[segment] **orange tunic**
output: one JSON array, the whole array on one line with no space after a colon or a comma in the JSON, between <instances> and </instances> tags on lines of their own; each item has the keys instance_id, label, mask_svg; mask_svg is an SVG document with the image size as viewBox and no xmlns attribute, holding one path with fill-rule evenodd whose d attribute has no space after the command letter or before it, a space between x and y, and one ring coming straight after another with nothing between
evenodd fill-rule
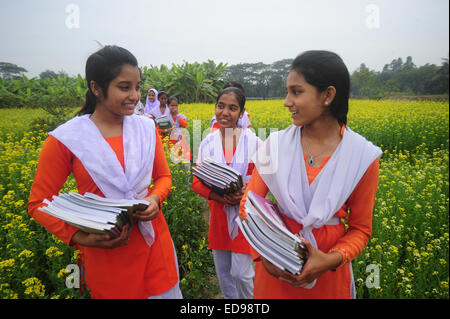
<instances>
[{"instance_id":1,"label":"orange tunic","mask_svg":"<svg viewBox=\"0 0 450 319\"><path fill-rule=\"evenodd\" d=\"M147 245L137 225L133 226L129 234L128 245L108 250L106 249L79 246L75 247L82 252L82 261L85 267L85 280L92 298L145 298L163 293L171 288L178 282L178 278L172 241L168 227L161 210L158 217L152 221L156 239L151 247ZM104 196L92 179L79 159L72 154L68 148L51 135L44 143L31 192L28 205L29 214L62 241L70 245L72 237L78 229L56 218L38 210L44 198L51 199L52 195L57 195L69 175L73 173L79 193L91 192L99 195ZM154 185L153 189L149 189L149 194L156 194L162 203L169 194L172 183L171 175L160 138L156 136L155 156L152 176ZM122 136L105 138L116 154L123 168L124 158Z\"/></svg>"},{"instance_id":2,"label":"orange tunic","mask_svg":"<svg viewBox=\"0 0 450 319\"><path fill-rule=\"evenodd\" d=\"M208 200L209 210L210 208L210 217L208 239L208 249L231 251L237 253L250 254L250 246L239 228L238 235L233 239L229 236L226 212L223 204L220 203L213 200ZM192 186L193 191L197 193L204 198L209 199L209 197L211 190L201 182L198 178L194 176ZM246 175L251 175L254 166L251 162ZM224 154L227 154L226 158L228 157L228 153L224 149ZM234 155L234 148L232 155Z\"/></svg>"},{"instance_id":3,"label":"orange tunic","mask_svg":"<svg viewBox=\"0 0 450 319\"><path fill-rule=\"evenodd\" d=\"M366 246L371 235L372 227L372 215L378 183L379 163L377 158L370 166L344 205L334 216L347 219L348 228L347 232L343 223L336 225L325 225L313 231L318 247L322 252L338 251L343 257L343 261L337 269L327 271L318 278L316 284L312 289L300 288L295 288L289 284L279 280L266 271L260 260L260 255L251 247L251 253L256 264L255 271L254 298L284 298L288 299L297 298L350 298L351 287L350 261L357 257ZM240 216L246 216L244 207L247 193L250 190L265 198L269 190L267 186L255 168L240 206ZM309 183L311 183L326 163L330 157L326 157L320 167L314 167L306 166ZM282 214L283 218L291 232L298 233L302 229L302 225ZM306 156L303 157L306 163Z\"/></svg>"},{"instance_id":4,"label":"orange tunic","mask_svg":"<svg viewBox=\"0 0 450 319\"><path fill-rule=\"evenodd\" d=\"M183 118L179 118L178 121L179 124L181 128L186 128L187 126L187 120ZM172 116L173 121L176 122L177 116Z\"/></svg>"},{"instance_id":5,"label":"orange tunic","mask_svg":"<svg viewBox=\"0 0 450 319\"><path fill-rule=\"evenodd\" d=\"M191 151L189 145L185 138L183 133L180 132L180 138L179 140L175 139L170 139L169 137L169 149L170 147L172 154L170 155L175 157L172 159L182 160L189 162L192 158L192 156ZM187 126L187 120L183 118L179 118L178 121L180 128L186 128ZM173 121L175 122L177 118L176 116L172 116Z\"/></svg>"}]
</instances>

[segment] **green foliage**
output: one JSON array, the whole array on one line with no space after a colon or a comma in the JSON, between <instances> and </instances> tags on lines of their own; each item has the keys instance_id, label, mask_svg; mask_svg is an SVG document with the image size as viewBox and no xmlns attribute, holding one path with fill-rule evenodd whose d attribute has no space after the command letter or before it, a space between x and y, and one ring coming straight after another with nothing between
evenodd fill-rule
<instances>
[{"instance_id":1,"label":"green foliage","mask_svg":"<svg viewBox=\"0 0 450 319\"><path fill-rule=\"evenodd\" d=\"M351 78L351 93L352 97L361 97L375 99L396 96L391 93L397 93L401 92L408 95L430 95L447 94L448 100L449 84L448 76L449 72L448 58L444 58L441 67L434 64L426 64L420 67L415 66L409 55L404 63L401 58L393 60L390 64L386 64L381 72L369 70L363 62L359 68L352 73Z\"/></svg>"},{"instance_id":2,"label":"green foliage","mask_svg":"<svg viewBox=\"0 0 450 319\"><path fill-rule=\"evenodd\" d=\"M172 64L171 69L164 65L159 67L153 66L148 67L144 66L142 69L142 76L143 84L141 94L144 101L149 88L155 88L159 91L165 91L169 94L177 97L179 101L184 103L203 102L213 102L218 92L223 86L225 82L223 78L223 74L227 65L222 63L216 64L213 60L209 60L201 64L197 62L193 63L185 62L181 65Z\"/></svg>"},{"instance_id":3,"label":"green foliage","mask_svg":"<svg viewBox=\"0 0 450 319\"><path fill-rule=\"evenodd\" d=\"M184 298L206 298L211 297L218 289L212 284L210 279L215 275L215 270L211 252L207 246L207 224L202 213L207 206L205 201L197 196L191 189L192 181L192 176L187 166L181 163L177 164L171 163L169 153L166 152L172 176L173 185L171 192L166 200L163 204L162 209L170 230L177 254L180 274L180 287Z\"/></svg>"},{"instance_id":4,"label":"green foliage","mask_svg":"<svg viewBox=\"0 0 450 319\"><path fill-rule=\"evenodd\" d=\"M226 71L226 76L228 79L236 81L242 84L248 97L258 97L264 99L271 97L276 97L278 98L284 96L286 92L285 85L286 79L293 59L285 59L269 64L265 64L261 62L257 63L243 63L229 66Z\"/></svg>"},{"instance_id":5,"label":"green foliage","mask_svg":"<svg viewBox=\"0 0 450 319\"><path fill-rule=\"evenodd\" d=\"M28 72L25 68L17 66L16 64L5 62L0 62L0 74L1 78L6 79L13 79L20 78L21 73Z\"/></svg>"},{"instance_id":6,"label":"green foliage","mask_svg":"<svg viewBox=\"0 0 450 319\"><path fill-rule=\"evenodd\" d=\"M76 78L56 76L56 78L47 77L40 79L35 78L29 79L24 74L20 79L8 80L0 79L0 108L18 108L22 107L37 108L45 108L50 111L53 107L80 107L84 100L87 88L85 81L79 74ZM54 112L50 114L54 115Z\"/></svg>"}]
</instances>

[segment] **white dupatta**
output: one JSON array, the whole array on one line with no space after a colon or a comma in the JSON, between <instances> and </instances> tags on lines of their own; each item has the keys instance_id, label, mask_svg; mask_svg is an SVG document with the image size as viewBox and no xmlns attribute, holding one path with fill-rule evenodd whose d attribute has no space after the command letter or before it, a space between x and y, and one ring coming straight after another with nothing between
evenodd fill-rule
<instances>
[{"instance_id":1,"label":"white dupatta","mask_svg":"<svg viewBox=\"0 0 450 319\"><path fill-rule=\"evenodd\" d=\"M151 110L149 114L153 116L154 116L155 120L156 119L160 117L165 115L166 116L170 119L171 116L169 107L167 106L165 106L164 112L161 112L160 106L156 106Z\"/></svg>"},{"instance_id":2,"label":"white dupatta","mask_svg":"<svg viewBox=\"0 0 450 319\"><path fill-rule=\"evenodd\" d=\"M156 138L154 121L143 116L134 115L124 116L123 125L124 169L121 165L115 153L94 123L90 119L90 114L76 117L59 126L49 134L53 136L66 146L81 162L97 186L107 198L120 199L142 199L147 195L148 187L151 184ZM139 222L139 228L145 240L150 247L153 243L155 238L154 230L151 221Z\"/></svg>"},{"instance_id":3,"label":"white dupatta","mask_svg":"<svg viewBox=\"0 0 450 319\"><path fill-rule=\"evenodd\" d=\"M242 176L244 184L248 183L250 176L246 176L248 169L248 165L252 156L263 142L256 136L252 130L248 129L242 129L241 132L232 161L230 162L229 166L238 171ZM220 129L208 134L209 135L200 143L199 154L197 164L200 164L204 159L209 158L221 163L226 164L225 157L223 151L222 137ZM239 215L239 204L234 206L226 206L224 207L227 217L228 230L231 240L237 237L239 227L236 219Z\"/></svg>"},{"instance_id":4,"label":"white dupatta","mask_svg":"<svg viewBox=\"0 0 450 319\"><path fill-rule=\"evenodd\" d=\"M301 142L301 127L292 125L282 131L272 133L255 155L253 161L261 177L277 200L281 210L286 215L304 226L300 235L311 242L316 249L317 244L312 232L312 228L319 228L331 221L334 215L347 200L368 168L374 160L381 157L383 151L364 138L347 127L345 128L342 140L329 160L318 175L309 186ZM314 282L306 288L313 288Z\"/></svg>"}]
</instances>

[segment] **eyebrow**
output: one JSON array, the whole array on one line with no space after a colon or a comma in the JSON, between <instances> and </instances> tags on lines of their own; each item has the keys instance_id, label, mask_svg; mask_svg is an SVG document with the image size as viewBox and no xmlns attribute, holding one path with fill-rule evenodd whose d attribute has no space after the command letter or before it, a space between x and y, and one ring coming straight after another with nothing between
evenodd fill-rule
<instances>
[{"instance_id":1,"label":"eyebrow","mask_svg":"<svg viewBox=\"0 0 450 319\"><path fill-rule=\"evenodd\" d=\"M303 88L303 86L299 84L293 84L295 85L291 85L287 88L290 89L299 88Z\"/></svg>"},{"instance_id":2,"label":"eyebrow","mask_svg":"<svg viewBox=\"0 0 450 319\"><path fill-rule=\"evenodd\" d=\"M118 84L128 84L132 83L132 81L128 81L124 80L117 83ZM142 81L139 81L138 84L142 84Z\"/></svg>"},{"instance_id":3,"label":"eyebrow","mask_svg":"<svg viewBox=\"0 0 450 319\"><path fill-rule=\"evenodd\" d=\"M233 107L239 107L239 106L233 103L231 104L227 104L221 101L220 100L217 104L225 105L229 105L231 107L235 106Z\"/></svg>"}]
</instances>

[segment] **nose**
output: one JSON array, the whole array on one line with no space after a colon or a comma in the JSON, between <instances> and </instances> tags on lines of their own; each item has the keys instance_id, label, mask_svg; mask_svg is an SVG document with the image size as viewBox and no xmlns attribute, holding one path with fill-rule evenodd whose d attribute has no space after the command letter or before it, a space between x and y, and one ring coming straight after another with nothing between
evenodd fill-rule
<instances>
[{"instance_id":1,"label":"nose","mask_svg":"<svg viewBox=\"0 0 450 319\"><path fill-rule=\"evenodd\" d=\"M138 89L136 90L130 90L130 94L129 98L134 101L135 99L136 101L140 99L140 90Z\"/></svg>"},{"instance_id":2,"label":"nose","mask_svg":"<svg viewBox=\"0 0 450 319\"><path fill-rule=\"evenodd\" d=\"M288 108L293 106L292 99L290 97L289 93L288 93L285 98L284 101L283 105L286 107L288 107Z\"/></svg>"},{"instance_id":3,"label":"nose","mask_svg":"<svg viewBox=\"0 0 450 319\"><path fill-rule=\"evenodd\" d=\"M226 107L224 107L224 108L219 111L221 111L221 115L224 116L229 116L230 114L230 108Z\"/></svg>"}]
</instances>

